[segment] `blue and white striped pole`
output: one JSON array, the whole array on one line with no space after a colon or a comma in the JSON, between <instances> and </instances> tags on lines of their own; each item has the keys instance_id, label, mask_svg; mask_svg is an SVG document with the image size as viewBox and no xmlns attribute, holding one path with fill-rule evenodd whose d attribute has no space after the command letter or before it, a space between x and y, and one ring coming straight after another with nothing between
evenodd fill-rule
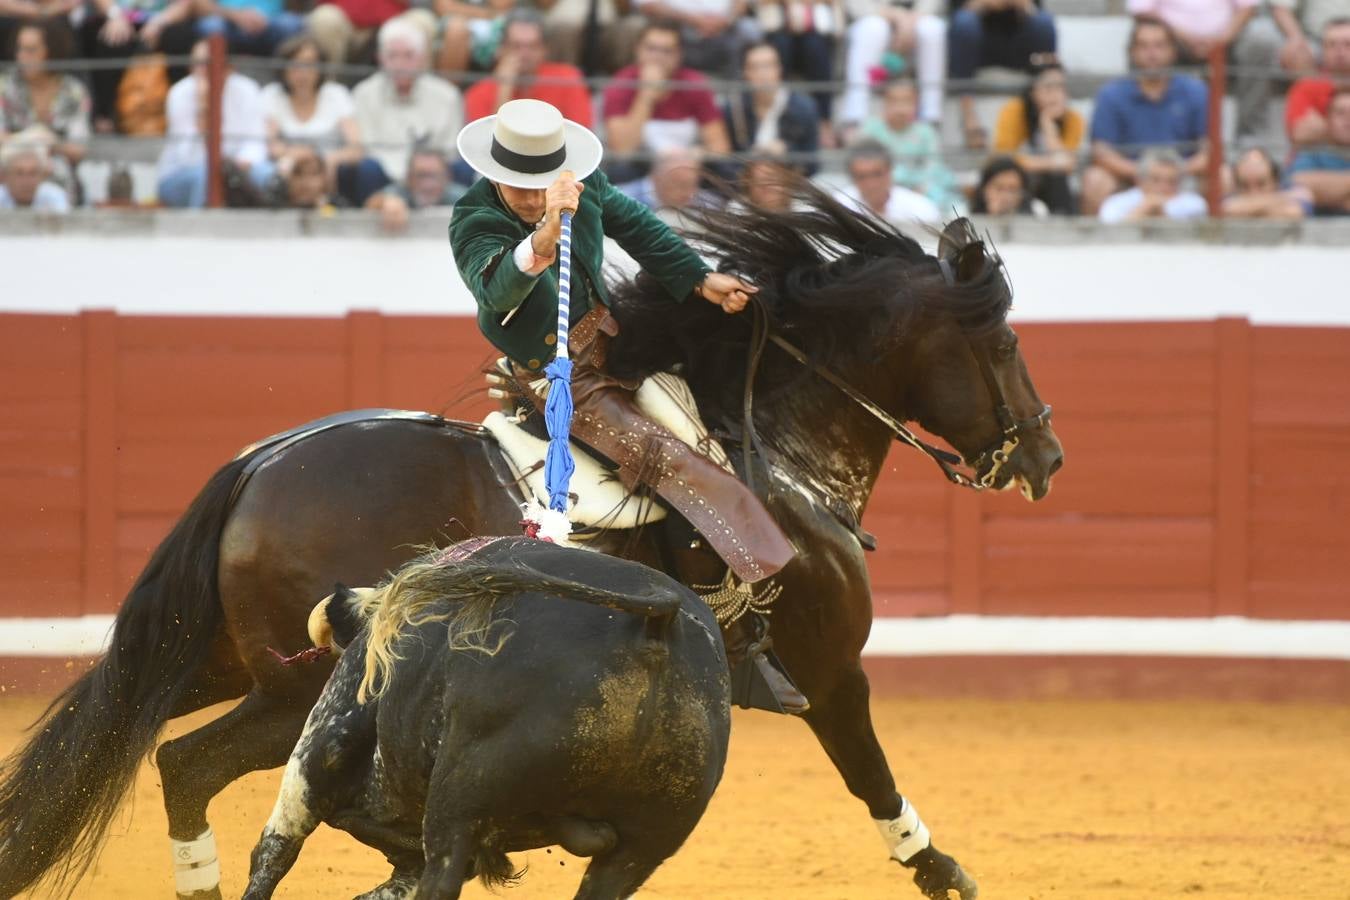
<instances>
[{"instance_id":1,"label":"blue and white striped pole","mask_svg":"<svg viewBox=\"0 0 1350 900\"><path fill-rule=\"evenodd\" d=\"M564 211L561 215L561 233L559 245L559 287L556 356L545 369L549 387L545 410L545 422L550 439L545 462L545 482L549 495L549 508L560 513L566 514L569 485L575 466L570 450L570 427L573 411L571 388L572 366L568 350L568 338L570 319L570 273L572 212Z\"/></svg>"}]
</instances>

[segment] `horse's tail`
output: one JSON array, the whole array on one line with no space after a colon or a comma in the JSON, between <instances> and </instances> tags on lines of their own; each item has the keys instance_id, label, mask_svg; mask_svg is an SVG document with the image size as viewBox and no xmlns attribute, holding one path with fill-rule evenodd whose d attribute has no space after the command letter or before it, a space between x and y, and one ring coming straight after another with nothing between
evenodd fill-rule
<instances>
[{"instance_id":1,"label":"horse's tail","mask_svg":"<svg viewBox=\"0 0 1350 900\"><path fill-rule=\"evenodd\" d=\"M30 742L0 764L0 897L10 897L44 880L57 888L76 880L97 857L105 832L162 726L185 695L220 630L223 616L217 584L219 541L230 507L231 492L247 459L239 459L218 470L151 557L117 614L108 651L96 665L58 696L40 718Z\"/></svg>"},{"instance_id":2,"label":"horse's tail","mask_svg":"<svg viewBox=\"0 0 1350 900\"><path fill-rule=\"evenodd\" d=\"M614 591L512 561L486 561L472 558L447 564L432 553L406 564L386 584L371 594L345 599L347 613L354 611L365 617L369 629L365 660L365 673L358 692L359 703L379 695L387 683L390 670L399 657L395 642L402 631L434 621L447 621L451 649L477 652L492 656L500 651L513 632L510 622L495 617L498 599L525 593L545 593L643 616L654 626L648 630L652 637L664 637L665 626L680 608L681 594L676 590L660 589L629 593Z\"/></svg>"}]
</instances>

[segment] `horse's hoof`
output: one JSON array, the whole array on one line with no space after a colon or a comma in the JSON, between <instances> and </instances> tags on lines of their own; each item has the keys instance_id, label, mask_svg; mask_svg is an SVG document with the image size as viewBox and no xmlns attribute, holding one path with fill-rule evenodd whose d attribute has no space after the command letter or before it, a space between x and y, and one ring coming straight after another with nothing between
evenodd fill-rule
<instances>
[{"instance_id":1,"label":"horse's hoof","mask_svg":"<svg viewBox=\"0 0 1350 900\"><path fill-rule=\"evenodd\" d=\"M975 900L978 896L978 885L964 871L954 859L930 845L910 860L906 867L915 869L914 882L927 900L952 900L952 891L962 900Z\"/></svg>"}]
</instances>

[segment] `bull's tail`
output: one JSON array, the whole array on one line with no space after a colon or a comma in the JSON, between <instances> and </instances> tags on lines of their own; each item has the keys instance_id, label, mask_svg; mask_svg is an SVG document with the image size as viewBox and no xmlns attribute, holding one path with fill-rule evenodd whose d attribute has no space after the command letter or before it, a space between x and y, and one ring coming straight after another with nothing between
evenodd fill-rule
<instances>
[{"instance_id":1,"label":"bull's tail","mask_svg":"<svg viewBox=\"0 0 1350 900\"><path fill-rule=\"evenodd\" d=\"M512 634L511 623L494 615L498 600L523 593L550 594L643 616L649 621L648 635L659 638L681 605L681 593L662 582L645 586L647 590L616 591L574 579L564 571L550 572L516 559L490 561L473 558L447 564L434 552L404 565L384 586L361 598L351 595L342 600L340 617L364 616L369 626L365 663L365 674L358 692L359 702L379 695L397 658L396 639L403 630L434 621L447 621L451 649L496 655ZM597 565L630 565L595 554Z\"/></svg>"},{"instance_id":2,"label":"bull's tail","mask_svg":"<svg viewBox=\"0 0 1350 900\"><path fill-rule=\"evenodd\" d=\"M38 883L68 884L81 875L97 856L104 834L164 722L187 692L220 629L223 617L217 585L218 549L235 482L246 459L228 464L216 473L155 552L117 614L107 655L48 706L29 742L0 765L0 897L10 897Z\"/></svg>"}]
</instances>

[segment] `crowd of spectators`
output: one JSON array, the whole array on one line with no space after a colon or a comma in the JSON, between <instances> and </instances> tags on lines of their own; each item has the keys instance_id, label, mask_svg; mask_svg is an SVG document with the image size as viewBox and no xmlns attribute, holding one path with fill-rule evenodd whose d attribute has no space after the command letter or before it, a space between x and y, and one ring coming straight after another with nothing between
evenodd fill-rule
<instances>
[{"instance_id":1,"label":"crowd of spectators","mask_svg":"<svg viewBox=\"0 0 1350 900\"><path fill-rule=\"evenodd\" d=\"M608 176L630 195L658 209L725 202L729 184L741 188L739 201L779 209L791 201L782 183L791 172L822 178L856 208L894 219L933 222L965 210L988 215L1088 215L1110 222L1208 215L1201 187L1209 167L1210 89L1201 67L1219 53L1228 59L1238 138L1224 175L1223 213L1232 217L1281 219L1350 214L1350 0L1123 0L1132 24L1120 76L1090 92L1090 112L1074 106L1074 78L1057 56L1060 28L1040 0L218 0L0 0L0 40L8 59L0 73L0 210L24 206L57 213L85 202L78 170L95 134L161 135L156 201L168 207L200 207L207 202L208 39L221 34L231 53L221 107L223 181L228 204L252 206L374 209L392 230L403 226L412 210L452 203L473 176L456 158L455 137L464 123L492 114L507 100L525 97L547 101L603 136ZM980 70L993 66L1016 73L997 116L982 121ZM1284 135L1271 132L1271 99L1285 93ZM116 168L116 202L126 202L126 171Z\"/></svg>"}]
</instances>

